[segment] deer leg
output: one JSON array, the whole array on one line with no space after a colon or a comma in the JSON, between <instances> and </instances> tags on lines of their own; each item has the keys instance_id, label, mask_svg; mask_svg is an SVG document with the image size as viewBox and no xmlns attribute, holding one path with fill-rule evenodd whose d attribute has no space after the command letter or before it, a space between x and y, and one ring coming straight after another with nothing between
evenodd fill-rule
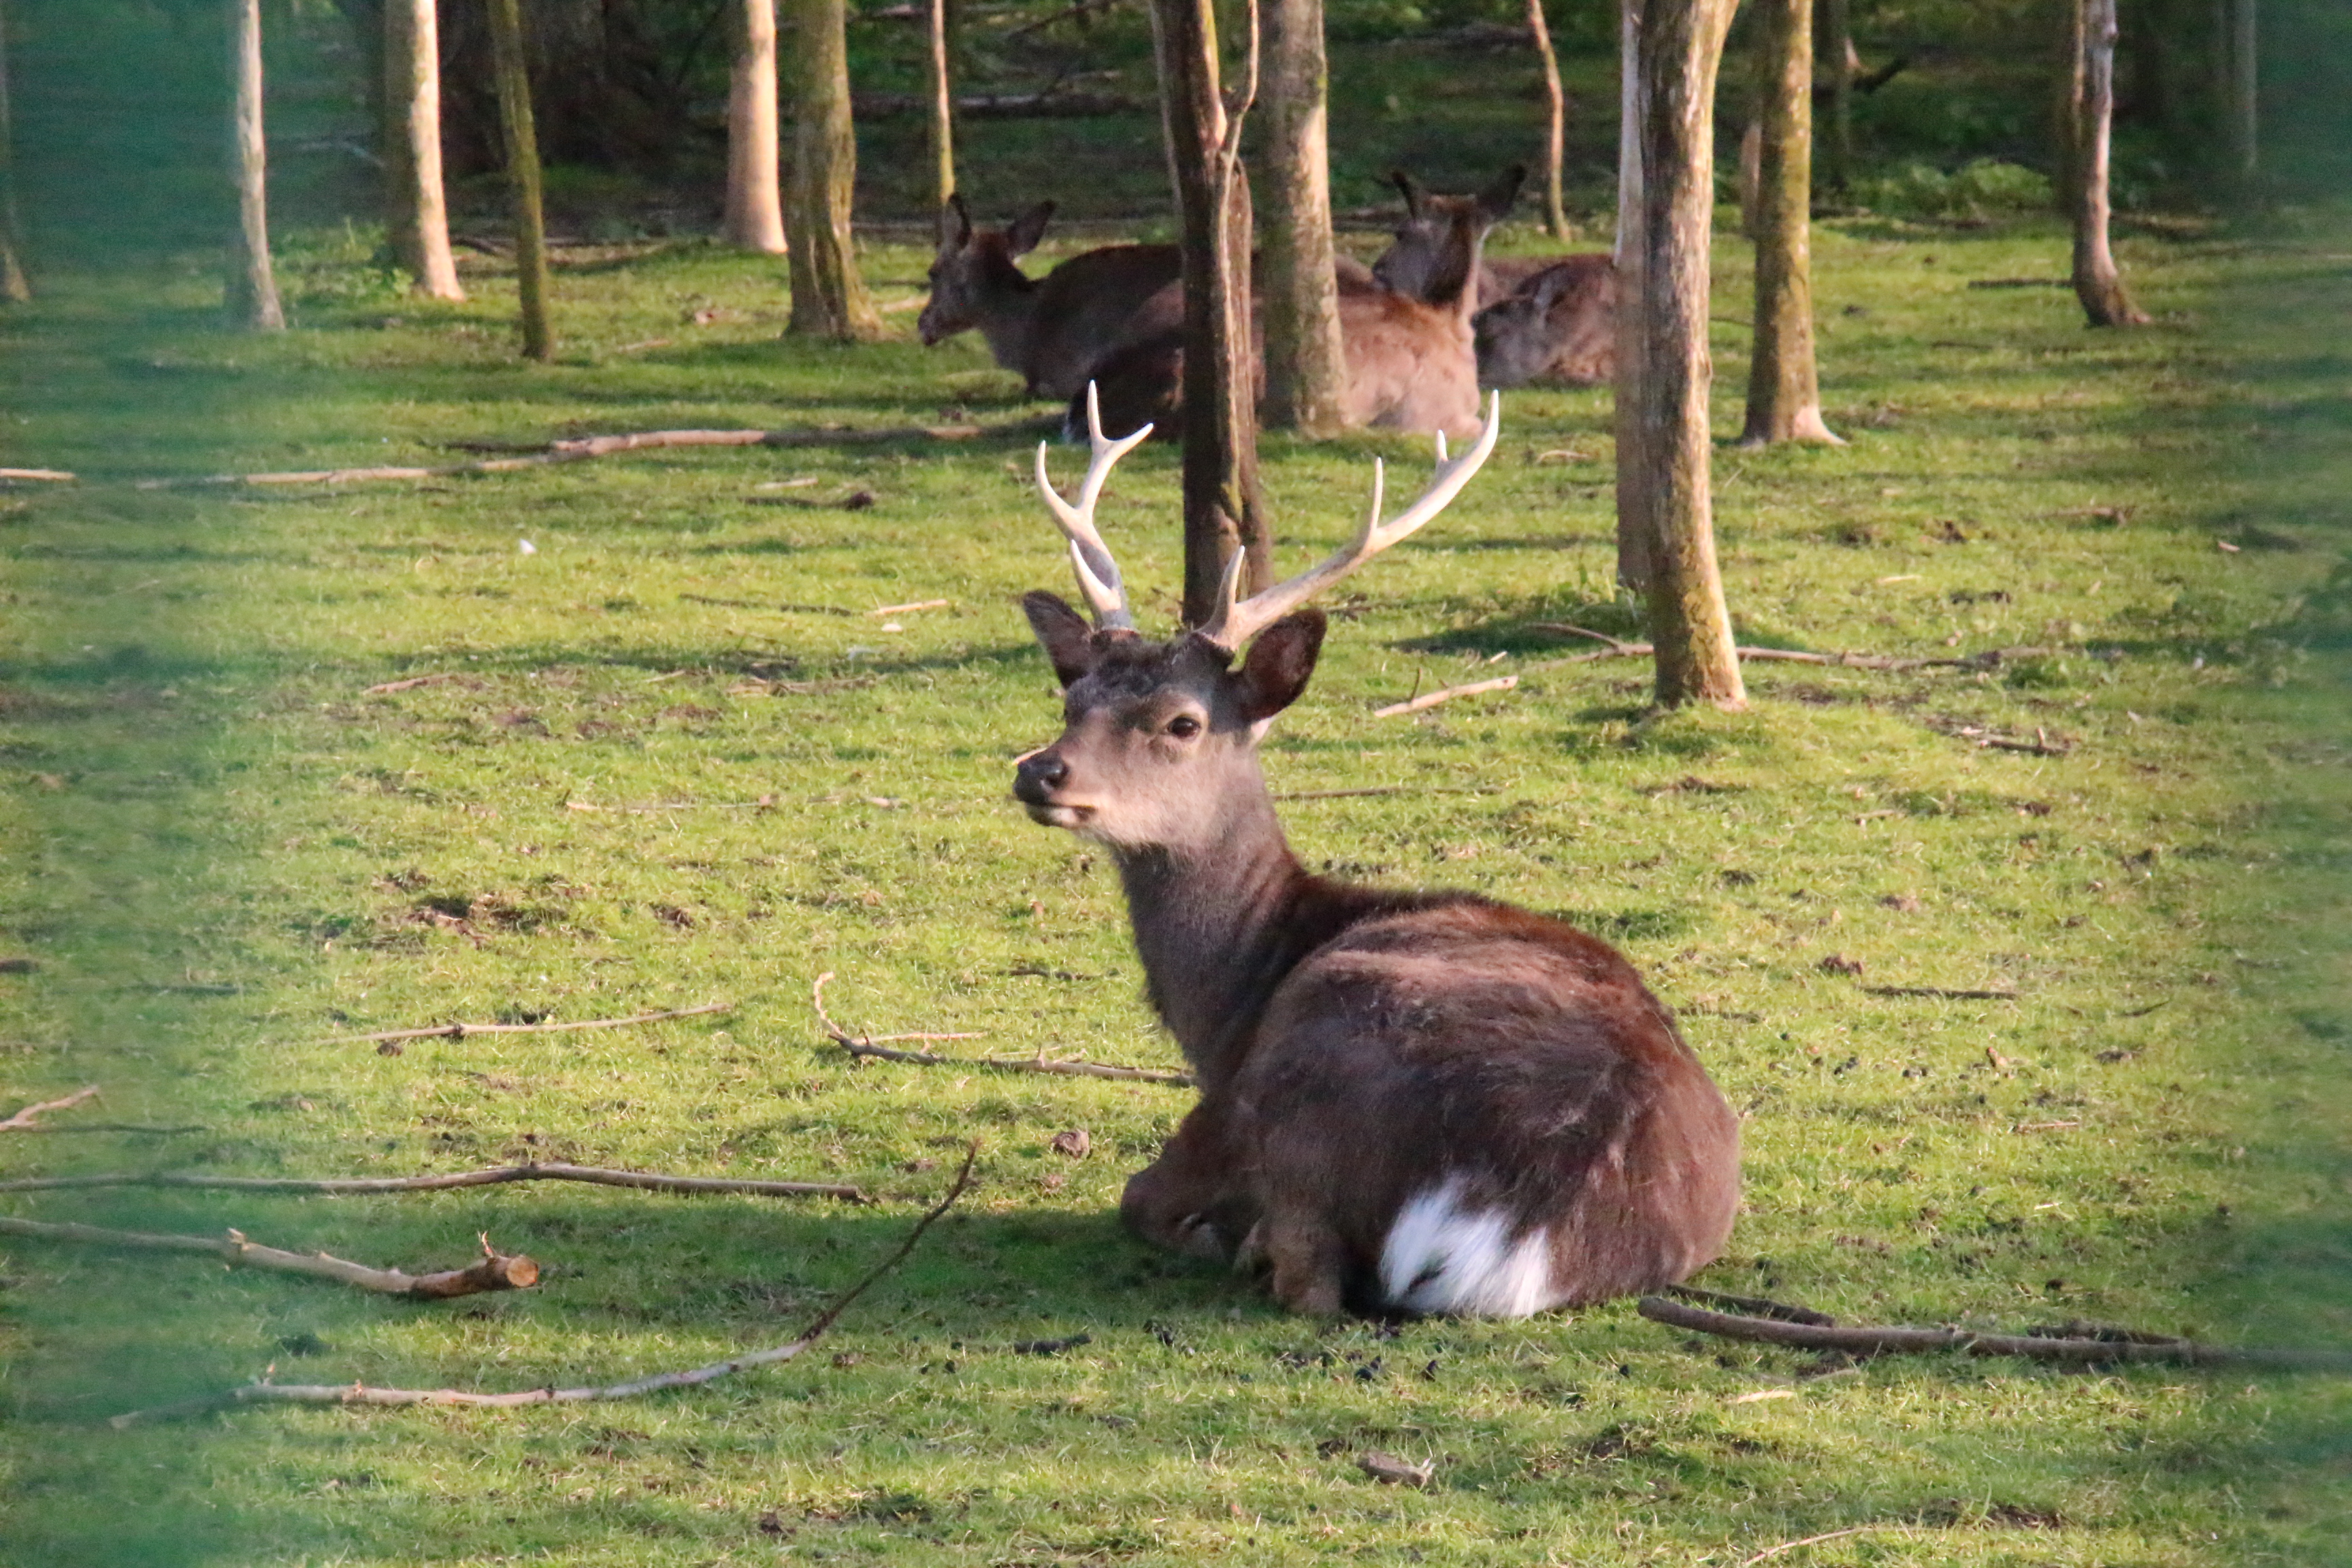
<instances>
[{"instance_id":1,"label":"deer leg","mask_svg":"<svg viewBox=\"0 0 2352 1568\"><path fill-rule=\"evenodd\" d=\"M1255 1219L1255 1205L1234 1178L1234 1162L1227 1156L1221 1119L1203 1105L1193 1109L1165 1145L1159 1159L1128 1179L1120 1204L1120 1219L1131 1233L1157 1247L1216 1262L1229 1262Z\"/></svg>"},{"instance_id":2,"label":"deer leg","mask_svg":"<svg viewBox=\"0 0 2352 1568\"><path fill-rule=\"evenodd\" d=\"M1272 1290L1278 1303L1287 1310L1303 1315L1330 1318L1343 1311L1345 1248L1339 1235L1321 1217L1296 1212L1270 1215L1261 1226L1265 1252L1272 1264Z\"/></svg>"}]
</instances>

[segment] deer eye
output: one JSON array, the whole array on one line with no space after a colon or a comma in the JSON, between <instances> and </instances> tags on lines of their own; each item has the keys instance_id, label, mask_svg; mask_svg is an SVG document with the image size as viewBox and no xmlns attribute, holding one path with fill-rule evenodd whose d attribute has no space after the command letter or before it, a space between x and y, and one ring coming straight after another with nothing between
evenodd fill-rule
<instances>
[{"instance_id":1,"label":"deer eye","mask_svg":"<svg viewBox=\"0 0 2352 1568\"><path fill-rule=\"evenodd\" d=\"M1178 740L1191 740L1201 733L1202 726L1198 719L1189 714L1180 714L1170 721L1165 727L1165 733Z\"/></svg>"}]
</instances>

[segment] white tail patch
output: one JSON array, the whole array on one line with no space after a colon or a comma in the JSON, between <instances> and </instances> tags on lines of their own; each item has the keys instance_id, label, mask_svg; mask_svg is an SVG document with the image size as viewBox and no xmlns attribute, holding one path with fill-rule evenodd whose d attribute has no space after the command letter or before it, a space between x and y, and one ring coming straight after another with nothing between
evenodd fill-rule
<instances>
[{"instance_id":1,"label":"white tail patch","mask_svg":"<svg viewBox=\"0 0 2352 1568\"><path fill-rule=\"evenodd\" d=\"M1389 1302L1421 1312L1500 1318L1523 1318L1554 1304L1547 1233L1539 1228L1512 1242L1507 1217L1497 1211L1465 1209L1460 1177L1413 1196L1401 1210L1387 1234L1381 1262L1381 1278Z\"/></svg>"}]
</instances>

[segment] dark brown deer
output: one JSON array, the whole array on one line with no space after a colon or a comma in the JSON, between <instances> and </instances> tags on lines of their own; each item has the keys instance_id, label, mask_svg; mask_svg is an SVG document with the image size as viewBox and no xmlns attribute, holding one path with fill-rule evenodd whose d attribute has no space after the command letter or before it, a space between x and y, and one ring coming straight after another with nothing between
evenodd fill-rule
<instances>
[{"instance_id":1,"label":"dark brown deer","mask_svg":"<svg viewBox=\"0 0 2352 1568\"><path fill-rule=\"evenodd\" d=\"M1467 483L1493 448L1499 428L1499 398L1473 447L1449 462L1441 435L1434 482L1400 516L1383 522L1377 467L1371 511L1353 542L1308 572L1243 601L1234 572L1211 624L1156 643L1137 634L1118 571L1092 519L1110 466L1148 432L1111 442L1091 423L1092 459L1074 506L1052 489L1041 444L1036 479L1064 533L1094 625L1050 593L1028 594L1024 608L1064 688L1065 733L1019 762L1013 793L1037 822L1073 830L1106 847L1121 875L1150 1000L1197 1072L1202 1096L1154 1163L1128 1182L1120 1215L1143 1239L1179 1252L1270 1269L1273 1295L1291 1311L1408 1311L1513 1317L1678 1282L1719 1253L1738 1206L1738 1121L1661 1005L1622 955L1563 922L1466 893L1376 890L1308 874L1287 846L1261 773L1256 749L1272 719L1300 696L1315 666L1327 622L1304 602L1427 522Z\"/></svg>"},{"instance_id":2,"label":"dark brown deer","mask_svg":"<svg viewBox=\"0 0 2352 1568\"><path fill-rule=\"evenodd\" d=\"M1106 353L1181 324L1181 259L1173 245L1121 245L1090 250L1068 258L1040 280L1023 274L1016 261L1037 246L1056 207L1051 200L1039 203L1001 229L974 228L961 196L951 196L942 215L939 251L929 273L930 294L918 320L919 335L928 347L966 330L980 330L998 364L1021 374L1031 395L1065 399L1082 389L1089 371Z\"/></svg>"},{"instance_id":3,"label":"dark brown deer","mask_svg":"<svg viewBox=\"0 0 2352 1568\"><path fill-rule=\"evenodd\" d=\"M1372 275L1382 286L1415 298L1426 298L1433 280L1449 268L1448 250L1456 226L1465 217L1481 219L1486 230L1507 218L1527 177L1526 165L1514 163L1483 191L1462 196L1432 194L1416 178L1399 169L1389 175L1405 202L1405 218L1392 233L1390 247L1371 264ZM1475 308L1482 308L1513 293L1522 282L1557 258L1486 258L1482 256L1475 268L1477 286Z\"/></svg>"},{"instance_id":4,"label":"dark brown deer","mask_svg":"<svg viewBox=\"0 0 2352 1568\"><path fill-rule=\"evenodd\" d=\"M1478 430L1476 363L1471 320L1476 304L1473 286L1486 234L1507 205L1480 200L1451 208L1443 221L1433 220L1426 263L1417 268L1410 289L1393 286L1350 261L1339 265L1338 305L1348 379L1342 401L1342 420L1349 426L1444 433L1468 439ZM1150 424L1168 440L1181 436L1183 332L1180 322L1106 356L1089 375L1098 391L1106 427L1122 434ZM1090 393L1074 394L1064 427L1073 440L1086 428L1086 402ZM1255 324L1253 355L1263 360L1263 322ZM1512 190L1525 170L1514 169Z\"/></svg>"},{"instance_id":5,"label":"dark brown deer","mask_svg":"<svg viewBox=\"0 0 2352 1568\"><path fill-rule=\"evenodd\" d=\"M1479 383L1482 388L1511 388L1543 381L1581 385L1609 382L1614 377L1617 277L1612 259L1605 254L1576 255L1549 264L1528 279L1517 292L1479 310L1473 321Z\"/></svg>"}]
</instances>

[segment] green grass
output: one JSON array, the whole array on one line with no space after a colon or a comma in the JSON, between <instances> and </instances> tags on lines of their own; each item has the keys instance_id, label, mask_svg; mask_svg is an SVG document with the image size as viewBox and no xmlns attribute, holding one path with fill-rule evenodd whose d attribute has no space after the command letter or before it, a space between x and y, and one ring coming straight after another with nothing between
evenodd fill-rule
<instances>
[{"instance_id":1,"label":"green grass","mask_svg":"<svg viewBox=\"0 0 2352 1568\"><path fill-rule=\"evenodd\" d=\"M6 317L5 460L79 468L91 482L5 498L0 931L40 970L0 978L0 1083L16 1100L101 1082L104 1120L203 1126L184 1135L0 1135L6 1174L147 1166L357 1175L540 1159L864 1184L875 1208L538 1187L341 1201L123 1193L20 1196L11 1213L251 1237L412 1268L457 1263L480 1232L547 1265L538 1291L423 1308L184 1261L14 1244L5 1250L10 1560L39 1563L1071 1562L1738 1563L1776 1542L1875 1524L1778 1562L1948 1564L2345 1562L2347 1404L2341 1381L1916 1360L1829 1371L1794 1354L1684 1340L1617 1306L1513 1324L1321 1325L1279 1317L1250 1285L1126 1241L1111 1209L1186 1102L1158 1087L847 1063L814 1027L812 977L851 1027L983 1031L951 1049L1174 1064L1142 1005L1116 887L1098 858L1009 805L1009 758L1053 732L1056 707L1012 599L1066 574L1024 478L1032 430L950 445L653 454L509 476L331 489L137 489L131 476L449 459L440 443L682 426L898 425L960 409L994 426L1036 413L972 341L843 349L782 343L778 268L688 243L583 255L559 277L560 363L512 358L510 280L482 270L461 308L383 294L362 235L296 247L292 333L267 342L214 331L215 280L194 267L55 279L38 306ZM2157 326L2091 335L2058 289L1969 289L1969 279L2061 275L2063 237L2039 226L1952 230L1855 219L1817 238L1826 395L1843 451L1717 452L1721 553L1744 641L1898 653L2048 648L1985 674L1752 668L1749 711L1648 716L1640 664L1548 662L1579 649L1533 623L1633 627L1612 589L1607 395L1513 395L1496 458L1440 523L1350 584L1318 680L1267 744L1276 789L1407 788L1285 808L1302 855L1370 879L1463 885L1569 915L1626 947L1745 1116L1747 1204L1729 1254L1700 1280L1874 1321L2012 1325L2087 1318L2251 1342L2345 1344L2345 726L2323 583L2343 546L2344 354L2315 330L2347 303L2330 241L2126 238L2123 260ZM890 1247L978 1136L981 1185L920 1250L803 1362L629 1405L509 1413L258 1410L114 1434L95 1418L248 1379L495 1387L613 1379L777 1342ZM1375 454L1417 468L1418 442L1266 443L1286 563L1328 549L1350 524ZM1173 456L1147 449L1121 469L1104 523L1162 619L1178 581ZM605 1016L714 999L733 1013L628 1031L412 1041L396 1056L331 1037L450 1020ZM1718 251L1717 429L1737 430L1746 258ZM1514 669L1519 689L1396 721L1367 715L1409 690ZM1364 1446L1436 1461L1428 1492L1374 1487L1349 1461ZM1958 724L2064 739L2059 758L1974 749ZM2015 991L2014 1003L1871 996L1861 984ZM916 291L924 256L870 256L884 300ZM1048 1359L1010 1346L1083 1331L1092 1342ZM1084 1162L1046 1147L1066 1127L1092 1133ZM885 624L872 606L947 597Z\"/></svg>"}]
</instances>

